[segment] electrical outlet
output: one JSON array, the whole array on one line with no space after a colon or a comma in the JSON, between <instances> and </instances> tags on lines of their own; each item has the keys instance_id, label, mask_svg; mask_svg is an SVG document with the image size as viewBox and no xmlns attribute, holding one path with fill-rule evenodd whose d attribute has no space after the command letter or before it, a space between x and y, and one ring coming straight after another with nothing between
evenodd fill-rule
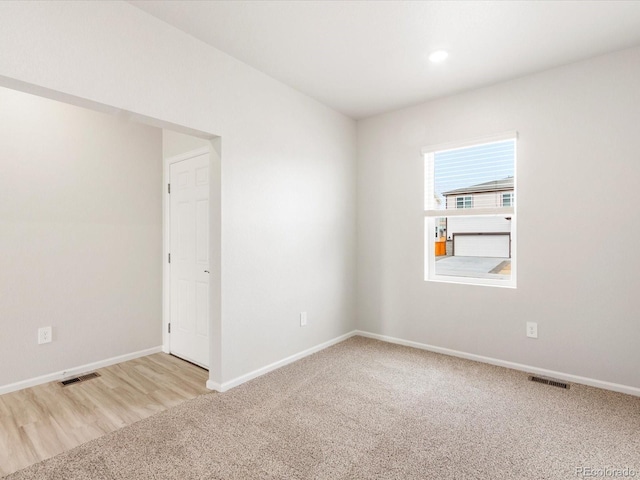
<instances>
[{"instance_id":1,"label":"electrical outlet","mask_svg":"<svg viewBox=\"0 0 640 480\"><path fill-rule=\"evenodd\" d=\"M42 344L49 343L52 341L52 328L53 327L49 326L47 327L39 328L38 331L38 344Z\"/></svg>"},{"instance_id":2,"label":"electrical outlet","mask_svg":"<svg viewBox=\"0 0 640 480\"><path fill-rule=\"evenodd\" d=\"M526 322L526 333L527 337L534 338L538 338L538 326L536 322Z\"/></svg>"},{"instance_id":3,"label":"electrical outlet","mask_svg":"<svg viewBox=\"0 0 640 480\"><path fill-rule=\"evenodd\" d=\"M300 315L300 326L302 327L307 325L307 312L301 312Z\"/></svg>"}]
</instances>

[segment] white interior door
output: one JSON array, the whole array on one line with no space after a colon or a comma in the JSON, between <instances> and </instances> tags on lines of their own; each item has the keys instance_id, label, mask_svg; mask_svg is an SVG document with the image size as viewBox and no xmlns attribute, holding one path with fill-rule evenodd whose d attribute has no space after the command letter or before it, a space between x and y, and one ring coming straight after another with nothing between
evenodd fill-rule
<instances>
[{"instance_id":1,"label":"white interior door","mask_svg":"<svg viewBox=\"0 0 640 480\"><path fill-rule=\"evenodd\" d=\"M209 175L209 154L205 154L171 164L170 169L170 347L171 353L204 367L209 367Z\"/></svg>"}]
</instances>

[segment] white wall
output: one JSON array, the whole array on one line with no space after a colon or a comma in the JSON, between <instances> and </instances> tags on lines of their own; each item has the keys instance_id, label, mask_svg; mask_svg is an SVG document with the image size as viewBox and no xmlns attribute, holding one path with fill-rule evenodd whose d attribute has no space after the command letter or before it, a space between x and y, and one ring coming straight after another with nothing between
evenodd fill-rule
<instances>
[{"instance_id":1,"label":"white wall","mask_svg":"<svg viewBox=\"0 0 640 480\"><path fill-rule=\"evenodd\" d=\"M0 2L0 84L15 84L27 89L33 85L221 136L222 154L222 328L220 365L212 370L212 381L224 382L354 329L355 322L355 122L123 2ZM309 326L300 329L298 315L303 310L309 312Z\"/></svg>"},{"instance_id":2,"label":"white wall","mask_svg":"<svg viewBox=\"0 0 640 480\"><path fill-rule=\"evenodd\" d=\"M113 357L159 346L161 342L161 287L162 223L161 212L162 138L160 129L127 122L112 116L0 87L0 259L0 366L0 386ZM37 328L53 326L53 343L37 346Z\"/></svg>"},{"instance_id":3,"label":"white wall","mask_svg":"<svg viewBox=\"0 0 640 480\"><path fill-rule=\"evenodd\" d=\"M181 133L166 129L163 129L163 135L162 139L163 143L163 157L166 159L182 154L200 149L206 147L211 147L211 143L210 140Z\"/></svg>"},{"instance_id":4,"label":"white wall","mask_svg":"<svg viewBox=\"0 0 640 480\"><path fill-rule=\"evenodd\" d=\"M636 206L640 204L640 88L640 49L632 49L364 120L358 123L358 328L413 341L640 388L640 337L638 279L640 225ZM518 288L514 289L424 282L423 268L423 163L420 151L424 146L479 137L515 130L519 132L517 169L518 197ZM601 225L625 225L624 234L614 238L602 234ZM539 339L525 338L525 321L538 321Z\"/></svg>"}]
</instances>

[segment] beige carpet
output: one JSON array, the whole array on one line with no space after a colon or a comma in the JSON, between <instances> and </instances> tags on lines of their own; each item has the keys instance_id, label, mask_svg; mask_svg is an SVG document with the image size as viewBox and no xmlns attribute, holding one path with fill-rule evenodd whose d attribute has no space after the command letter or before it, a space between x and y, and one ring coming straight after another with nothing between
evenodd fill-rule
<instances>
[{"instance_id":1,"label":"beige carpet","mask_svg":"<svg viewBox=\"0 0 640 480\"><path fill-rule=\"evenodd\" d=\"M7 477L11 479L353 479L578 479L576 468L630 468L640 477L640 398L574 385L569 391L530 382L524 373L356 337L222 394L207 394Z\"/></svg>"}]
</instances>

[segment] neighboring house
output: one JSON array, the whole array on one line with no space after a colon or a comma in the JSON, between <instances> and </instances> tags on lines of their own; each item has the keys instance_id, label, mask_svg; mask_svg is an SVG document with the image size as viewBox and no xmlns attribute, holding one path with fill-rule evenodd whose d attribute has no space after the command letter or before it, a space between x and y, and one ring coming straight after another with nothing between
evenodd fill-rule
<instances>
[{"instance_id":1,"label":"neighboring house","mask_svg":"<svg viewBox=\"0 0 640 480\"><path fill-rule=\"evenodd\" d=\"M446 205L446 209L472 208L495 207L508 207L513 206L514 177L508 177L504 179L491 181L449 191L442 194L445 198Z\"/></svg>"},{"instance_id":2,"label":"neighboring house","mask_svg":"<svg viewBox=\"0 0 640 480\"><path fill-rule=\"evenodd\" d=\"M447 255L466 256L499 257L511 258L511 217L495 216L475 216L473 217L450 217L446 219ZM472 209L494 207L511 207L514 203L514 177L508 177L504 179L491 181L449 191L443 193L447 210L454 209Z\"/></svg>"}]
</instances>

